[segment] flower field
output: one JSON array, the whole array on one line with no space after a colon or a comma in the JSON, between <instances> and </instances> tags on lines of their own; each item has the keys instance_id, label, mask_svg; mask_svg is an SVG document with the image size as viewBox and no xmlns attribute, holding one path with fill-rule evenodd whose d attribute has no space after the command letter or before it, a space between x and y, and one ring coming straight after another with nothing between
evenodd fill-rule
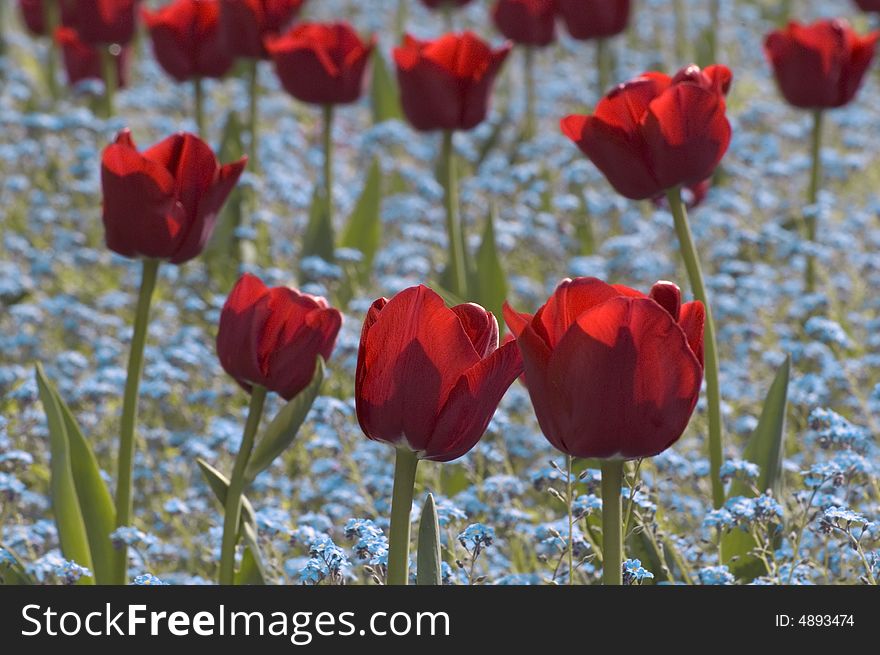
<instances>
[{"instance_id":1,"label":"flower field","mask_svg":"<svg viewBox=\"0 0 880 655\"><path fill-rule=\"evenodd\" d=\"M54 0L3 3L0 66L0 584L561 585L876 585L880 577L880 302L872 290L880 287L880 72L874 53L880 3L752 0L425 0Z\"/></svg>"}]
</instances>

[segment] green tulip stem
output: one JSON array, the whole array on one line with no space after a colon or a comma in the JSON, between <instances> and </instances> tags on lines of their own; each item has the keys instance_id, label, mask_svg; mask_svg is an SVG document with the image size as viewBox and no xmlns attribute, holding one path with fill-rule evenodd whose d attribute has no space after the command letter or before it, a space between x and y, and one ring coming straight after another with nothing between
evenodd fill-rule
<instances>
[{"instance_id":1,"label":"green tulip stem","mask_svg":"<svg viewBox=\"0 0 880 655\"><path fill-rule=\"evenodd\" d=\"M236 457L226 496L219 576L219 585L234 585L234 570L236 545L238 540L242 501L245 483L245 471L253 449L257 432L263 412L267 389L259 385L253 385L247 418L240 447Z\"/></svg>"},{"instance_id":2,"label":"green tulip stem","mask_svg":"<svg viewBox=\"0 0 880 655\"><path fill-rule=\"evenodd\" d=\"M127 527L130 523L132 512L132 484L139 387L143 369L144 349L147 335L151 302L157 278L160 261L156 259L144 259L142 270L142 278L136 310L126 381L124 391L120 433L116 494L115 498L116 520L116 527ZM114 584L126 584L128 572L127 548L124 544L116 553L113 572Z\"/></svg>"},{"instance_id":3,"label":"green tulip stem","mask_svg":"<svg viewBox=\"0 0 880 655\"><path fill-rule=\"evenodd\" d=\"M458 184L455 157L453 146L453 131L448 130L443 133L442 149L443 181L445 193L444 198L449 255L448 266L450 285L450 291L460 299L466 299L467 293L467 282L464 255L464 241L458 208Z\"/></svg>"},{"instance_id":4,"label":"green tulip stem","mask_svg":"<svg viewBox=\"0 0 880 655\"><path fill-rule=\"evenodd\" d=\"M568 579L568 584L573 586L574 582L573 551L573 527L574 523L572 505L573 499L572 494L573 490L572 479L572 465L573 457L567 454L567 492L566 496L567 506L568 528L568 566L569 570Z\"/></svg>"},{"instance_id":5,"label":"green tulip stem","mask_svg":"<svg viewBox=\"0 0 880 655\"><path fill-rule=\"evenodd\" d=\"M624 460L601 460L602 529L603 585L622 585L623 544L621 491L622 487Z\"/></svg>"},{"instance_id":6,"label":"green tulip stem","mask_svg":"<svg viewBox=\"0 0 880 655\"><path fill-rule=\"evenodd\" d=\"M688 221L686 210L681 198L680 187L667 190L667 198L673 217L681 254L687 271L694 296L703 303L705 312L704 353L704 364L708 410L710 471L714 508L720 508L724 502L724 489L720 474L723 453L722 442L722 424L718 353L714 321L697 253Z\"/></svg>"},{"instance_id":7,"label":"green tulip stem","mask_svg":"<svg viewBox=\"0 0 880 655\"><path fill-rule=\"evenodd\" d=\"M258 105L260 91L259 86L259 59L254 58L249 61L249 115L248 130L250 138L250 146L248 166L252 172L257 172L259 168L258 163L258 126L259 122Z\"/></svg>"},{"instance_id":8,"label":"green tulip stem","mask_svg":"<svg viewBox=\"0 0 880 655\"><path fill-rule=\"evenodd\" d=\"M806 218L807 238L810 243L815 243L817 235L817 214L815 206L818 198L821 176L821 149L824 111L816 109L813 113L813 126L811 138L811 170L806 202L810 205ZM815 291L815 260L812 255L808 255L806 263L805 282L805 288L808 293Z\"/></svg>"},{"instance_id":9,"label":"green tulip stem","mask_svg":"<svg viewBox=\"0 0 880 655\"><path fill-rule=\"evenodd\" d=\"M400 41L405 33L408 14L408 0L398 0L398 3L395 22L395 32L397 36L397 41Z\"/></svg>"},{"instance_id":10,"label":"green tulip stem","mask_svg":"<svg viewBox=\"0 0 880 655\"><path fill-rule=\"evenodd\" d=\"M720 16L720 0L710 0L709 8L710 16L710 22L708 34L709 39L708 62L714 64L717 60L719 41L719 37L722 27ZM684 64L683 60L680 64Z\"/></svg>"},{"instance_id":11,"label":"green tulip stem","mask_svg":"<svg viewBox=\"0 0 880 655\"><path fill-rule=\"evenodd\" d=\"M114 47L104 44L99 47L100 57L101 73L104 86L103 107L104 117L109 118L113 116L114 112L114 99L117 86L117 71L116 58L110 49Z\"/></svg>"},{"instance_id":12,"label":"green tulip stem","mask_svg":"<svg viewBox=\"0 0 880 655\"><path fill-rule=\"evenodd\" d=\"M48 45L47 54L45 62L45 74L48 91L53 102L57 101L59 95L59 91L57 77L57 70L59 58L59 54L58 45L54 37L55 32L60 22L59 7L57 0L43 0L43 13L46 18L46 32L48 36Z\"/></svg>"},{"instance_id":13,"label":"green tulip stem","mask_svg":"<svg viewBox=\"0 0 880 655\"><path fill-rule=\"evenodd\" d=\"M611 83L611 69L610 52L608 39L604 38L599 38L596 42L596 66L598 73L598 97L601 97L609 91L609 87Z\"/></svg>"},{"instance_id":14,"label":"green tulip stem","mask_svg":"<svg viewBox=\"0 0 880 655\"><path fill-rule=\"evenodd\" d=\"M418 458L414 452L405 447L397 448L392 497L391 517L387 577L387 585L408 585L408 576L410 538L410 520Z\"/></svg>"},{"instance_id":15,"label":"green tulip stem","mask_svg":"<svg viewBox=\"0 0 880 655\"><path fill-rule=\"evenodd\" d=\"M333 235L333 216L334 212L333 195L333 163L334 153L332 133L333 133L334 109L333 104L328 104L323 106L323 135L324 163L323 175L324 179L324 195L326 211L324 217L327 223L325 234ZM334 241L331 235L331 243Z\"/></svg>"},{"instance_id":16,"label":"green tulip stem","mask_svg":"<svg viewBox=\"0 0 880 655\"><path fill-rule=\"evenodd\" d=\"M674 26L675 31L674 36L674 54L676 62L674 68L685 65L687 57L687 10L685 4L685 0L673 0Z\"/></svg>"},{"instance_id":17,"label":"green tulip stem","mask_svg":"<svg viewBox=\"0 0 880 655\"><path fill-rule=\"evenodd\" d=\"M536 133L536 103L535 80L534 70L535 66L535 47L528 45L524 47L524 75L526 102L524 131L523 135L525 140L529 140L533 139Z\"/></svg>"},{"instance_id":18,"label":"green tulip stem","mask_svg":"<svg viewBox=\"0 0 880 655\"><path fill-rule=\"evenodd\" d=\"M454 8L451 2L447 2L443 4L442 9L444 28L445 32L449 33L454 31Z\"/></svg>"},{"instance_id":19,"label":"green tulip stem","mask_svg":"<svg viewBox=\"0 0 880 655\"><path fill-rule=\"evenodd\" d=\"M204 107L204 97L203 82L202 77L198 76L193 79L194 105L194 116L198 132L200 137L205 138Z\"/></svg>"}]
</instances>

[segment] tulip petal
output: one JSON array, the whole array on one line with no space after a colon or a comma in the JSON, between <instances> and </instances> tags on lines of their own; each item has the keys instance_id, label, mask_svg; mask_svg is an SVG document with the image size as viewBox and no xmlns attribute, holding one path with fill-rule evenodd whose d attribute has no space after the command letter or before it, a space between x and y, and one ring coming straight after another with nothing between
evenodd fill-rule
<instances>
[{"instance_id":1,"label":"tulip petal","mask_svg":"<svg viewBox=\"0 0 880 655\"><path fill-rule=\"evenodd\" d=\"M596 278L590 277L580 277L573 280L567 278L561 282L547 302L536 315L538 325L533 326L537 329L539 335L544 337L551 350L563 338L572 324L587 310L610 299L621 295L621 291Z\"/></svg>"},{"instance_id":2,"label":"tulip petal","mask_svg":"<svg viewBox=\"0 0 880 655\"><path fill-rule=\"evenodd\" d=\"M704 340L705 318L705 308L701 301L693 301L682 305L678 321L687 338L689 346L697 358L702 367L704 364Z\"/></svg>"},{"instance_id":3,"label":"tulip petal","mask_svg":"<svg viewBox=\"0 0 880 655\"><path fill-rule=\"evenodd\" d=\"M260 341L260 331L265 319L266 303L264 299L270 292L259 278L250 274L244 274L235 285L222 310L217 338L217 350L221 364L227 372L235 372L233 375L242 387L249 391L253 383L263 381L263 376L258 356Z\"/></svg>"},{"instance_id":4,"label":"tulip petal","mask_svg":"<svg viewBox=\"0 0 880 655\"><path fill-rule=\"evenodd\" d=\"M554 350L550 358L548 377L556 382L571 413L563 419L570 425L571 431L562 436L571 455L582 457L631 458L655 455L674 443L684 431L697 401L702 379L702 368L688 345L684 332L665 310L651 299L617 297L583 313ZM527 367L526 376L530 392L532 388Z\"/></svg>"},{"instance_id":5,"label":"tulip petal","mask_svg":"<svg viewBox=\"0 0 880 655\"><path fill-rule=\"evenodd\" d=\"M653 285L650 293L650 297L668 312L674 321L678 322L681 309L681 292L679 287L673 283L665 281L659 281Z\"/></svg>"},{"instance_id":6,"label":"tulip petal","mask_svg":"<svg viewBox=\"0 0 880 655\"><path fill-rule=\"evenodd\" d=\"M522 359L517 344L511 341L500 347L466 371L453 388L439 416L433 432L421 455L423 459L444 462L457 459L473 448L483 435L496 410L498 404L509 387L523 371Z\"/></svg>"},{"instance_id":7,"label":"tulip petal","mask_svg":"<svg viewBox=\"0 0 880 655\"><path fill-rule=\"evenodd\" d=\"M485 358L498 348L499 334L498 323L493 314L475 303L466 303L450 308L457 315L477 354L481 358Z\"/></svg>"},{"instance_id":8,"label":"tulip petal","mask_svg":"<svg viewBox=\"0 0 880 655\"><path fill-rule=\"evenodd\" d=\"M703 181L710 176L728 148L731 136L731 127L725 115L726 108L722 95L694 84L676 84L652 101L644 120L643 131L650 156L652 169L657 177L660 191L680 185L694 184Z\"/></svg>"},{"instance_id":9,"label":"tulip petal","mask_svg":"<svg viewBox=\"0 0 880 655\"><path fill-rule=\"evenodd\" d=\"M503 305L503 316L508 327L515 337L519 337L526 326L531 322L533 315L526 313L522 313L515 310L505 301Z\"/></svg>"}]
</instances>

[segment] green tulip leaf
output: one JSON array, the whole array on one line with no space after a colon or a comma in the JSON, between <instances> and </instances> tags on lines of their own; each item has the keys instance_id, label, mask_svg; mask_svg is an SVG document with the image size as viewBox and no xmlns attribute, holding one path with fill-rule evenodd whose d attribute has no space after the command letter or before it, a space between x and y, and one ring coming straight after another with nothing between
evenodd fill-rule
<instances>
[{"instance_id":1,"label":"green tulip leaf","mask_svg":"<svg viewBox=\"0 0 880 655\"><path fill-rule=\"evenodd\" d=\"M784 452L784 431L791 360L788 356L778 370L767 394L757 426L743 452L743 458L760 466L760 475L755 487L762 492L771 490L778 498L782 482L782 463ZM766 573L766 568L760 560L749 554L756 546L751 534L735 528L722 537L722 550L724 561L738 578L751 579ZM737 480L732 483L727 497L754 496L753 490L743 482Z\"/></svg>"},{"instance_id":2,"label":"green tulip leaf","mask_svg":"<svg viewBox=\"0 0 880 655\"><path fill-rule=\"evenodd\" d=\"M301 258L312 256L318 256L328 262L334 262L334 238L328 204L320 184L317 184L313 192L312 201L309 211L309 219L302 242Z\"/></svg>"},{"instance_id":3,"label":"green tulip leaf","mask_svg":"<svg viewBox=\"0 0 880 655\"><path fill-rule=\"evenodd\" d=\"M421 513L418 534L417 569L417 585L432 585L436 586L442 584L441 559L439 524L433 495L428 493Z\"/></svg>"},{"instance_id":4,"label":"green tulip leaf","mask_svg":"<svg viewBox=\"0 0 880 655\"><path fill-rule=\"evenodd\" d=\"M39 394L46 416L50 440L50 471L51 477L50 492L57 530L62 553L65 558L94 571L88 535L78 497L71 461L71 451L66 421L60 408L57 394L45 374L42 366L38 363L35 371ZM94 578L83 576L77 584L94 584Z\"/></svg>"},{"instance_id":5,"label":"green tulip leaf","mask_svg":"<svg viewBox=\"0 0 880 655\"><path fill-rule=\"evenodd\" d=\"M503 327L502 310L503 304L507 297L509 288L506 275L501 263L496 244L494 224L496 211L493 206L488 215L482 237L482 241L477 252L475 261L476 273L473 277L471 287L475 292L475 300L485 308L492 312L499 322L499 327Z\"/></svg>"},{"instance_id":6,"label":"green tulip leaf","mask_svg":"<svg viewBox=\"0 0 880 655\"><path fill-rule=\"evenodd\" d=\"M362 252L364 257L359 266L362 281L366 280L369 276L375 256L381 244L381 221L380 214L382 191L382 173L379 161L374 159L370 167L363 190L349 220L342 237L341 246L356 249Z\"/></svg>"},{"instance_id":7,"label":"green tulip leaf","mask_svg":"<svg viewBox=\"0 0 880 655\"><path fill-rule=\"evenodd\" d=\"M269 467L278 456L288 448L297 435L318 395L325 376L325 366L323 358L318 355L313 377L309 385L286 404L273 419L257 442L245 470L245 479L251 481L260 473Z\"/></svg>"},{"instance_id":8,"label":"green tulip leaf","mask_svg":"<svg viewBox=\"0 0 880 655\"><path fill-rule=\"evenodd\" d=\"M0 585L4 586L21 585L34 585L38 583L28 574L20 559L13 549L0 543Z\"/></svg>"},{"instance_id":9,"label":"green tulip leaf","mask_svg":"<svg viewBox=\"0 0 880 655\"><path fill-rule=\"evenodd\" d=\"M196 461L201 470L204 477L215 495L221 506L225 507L226 499L229 483L229 479L219 471L201 458L197 458ZM256 522L255 513L252 505L246 497L242 496L241 516L244 526L249 527L255 531L256 529Z\"/></svg>"},{"instance_id":10,"label":"green tulip leaf","mask_svg":"<svg viewBox=\"0 0 880 655\"><path fill-rule=\"evenodd\" d=\"M371 81L370 98L374 125L390 120L403 120L403 115L397 85L391 75L387 64L379 49L375 47L372 57Z\"/></svg>"}]
</instances>

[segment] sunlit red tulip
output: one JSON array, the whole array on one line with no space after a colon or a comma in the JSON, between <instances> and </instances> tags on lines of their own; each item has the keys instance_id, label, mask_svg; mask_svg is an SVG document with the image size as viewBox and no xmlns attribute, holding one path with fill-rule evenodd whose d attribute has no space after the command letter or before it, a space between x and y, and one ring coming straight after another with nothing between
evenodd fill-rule
<instances>
[{"instance_id":1,"label":"sunlit red tulip","mask_svg":"<svg viewBox=\"0 0 880 655\"><path fill-rule=\"evenodd\" d=\"M559 12L562 17L567 30L573 38L580 40L607 38L620 33L626 28L630 13L630 0L556 0Z\"/></svg>"},{"instance_id":2,"label":"sunlit red tulip","mask_svg":"<svg viewBox=\"0 0 880 655\"><path fill-rule=\"evenodd\" d=\"M162 66L172 77L181 82L198 77L220 78L228 72L234 60L223 40L220 28L220 0L177 0L154 12L144 9L141 14L150 33L156 58Z\"/></svg>"},{"instance_id":3,"label":"sunlit red tulip","mask_svg":"<svg viewBox=\"0 0 880 655\"><path fill-rule=\"evenodd\" d=\"M725 95L733 77L725 66L711 66L703 70L693 65L679 71L673 78L657 72L647 73L615 88L599 101L593 116L572 115L562 120L561 128L603 173L618 193L632 199L649 199L680 185L693 185L710 177L729 146L732 131L726 115Z\"/></svg>"},{"instance_id":4,"label":"sunlit red tulip","mask_svg":"<svg viewBox=\"0 0 880 655\"><path fill-rule=\"evenodd\" d=\"M128 44L134 36L136 21L136 6L140 0L73 0L76 17L76 28L81 39L85 42L95 44Z\"/></svg>"},{"instance_id":5,"label":"sunlit red tulip","mask_svg":"<svg viewBox=\"0 0 880 655\"><path fill-rule=\"evenodd\" d=\"M238 57L255 58L269 58L264 43L265 38L279 35L296 17L306 0L222 0L222 13L221 18L225 39L231 54Z\"/></svg>"},{"instance_id":6,"label":"sunlit red tulip","mask_svg":"<svg viewBox=\"0 0 880 655\"><path fill-rule=\"evenodd\" d=\"M102 68L100 52L97 47L82 41L75 29L68 27L58 27L55 33L55 39L62 49L62 58L69 85L73 85L88 79L102 80ZM117 88L123 88L127 85L128 77L128 67L129 49L126 45L114 59L117 74L116 83Z\"/></svg>"},{"instance_id":7,"label":"sunlit red tulip","mask_svg":"<svg viewBox=\"0 0 880 655\"><path fill-rule=\"evenodd\" d=\"M409 122L418 130L470 130L486 118L491 90L495 77L509 52L512 45L508 44L494 50L470 31L462 34L447 34L434 41L420 41L408 35L404 36L404 44L394 50L403 108Z\"/></svg>"},{"instance_id":8,"label":"sunlit red tulip","mask_svg":"<svg viewBox=\"0 0 880 655\"><path fill-rule=\"evenodd\" d=\"M328 305L324 298L309 295L287 287L266 287L260 279L249 273L239 279L228 298L221 313L217 338L217 351L224 370L249 392L256 384L276 393L289 401L310 383L314 374L318 355L326 361L330 358L342 320L341 313Z\"/></svg>"},{"instance_id":9,"label":"sunlit red tulip","mask_svg":"<svg viewBox=\"0 0 880 655\"><path fill-rule=\"evenodd\" d=\"M346 23L300 23L282 37L266 39L267 49L275 64L276 71L285 90L300 101L324 105L353 103L361 96L364 84L364 75L374 44L373 40L366 42L361 39L351 26Z\"/></svg>"},{"instance_id":10,"label":"sunlit red tulip","mask_svg":"<svg viewBox=\"0 0 880 655\"><path fill-rule=\"evenodd\" d=\"M671 446L683 434L698 400L702 379L704 308L699 301L682 304L679 288L670 282L657 282L649 296L624 286L612 286L592 277L563 281L543 307L534 316L518 313L505 304L505 319L516 337L523 359L526 383L541 429L554 448L576 457L630 459L656 455Z\"/></svg>"},{"instance_id":11,"label":"sunlit red tulip","mask_svg":"<svg viewBox=\"0 0 880 655\"><path fill-rule=\"evenodd\" d=\"M844 105L852 100L860 86L874 54L876 41L880 36L880 32L874 32L863 37L859 35L843 20L821 20L809 25L790 22L786 28L774 31L767 36L764 43L765 52L772 66L777 83L787 102L796 107L812 109L834 108Z\"/></svg>"},{"instance_id":12,"label":"sunlit red tulip","mask_svg":"<svg viewBox=\"0 0 880 655\"><path fill-rule=\"evenodd\" d=\"M108 247L122 256L166 259L175 264L183 263L195 257L202 251L214 228L218 212L243 171L247 158L221 166L210 147L203 141L190 133L178 133L141 152L137 150L129 130L123 130L114 143L105 149L102 159L103 219Z\"/></svg>"},{"instance_id":13,"label":"sunlit red tulip","mask_svg":"<svg viewBox=\"0 0 880 655\"><path fill-rule=\"evenodd\" d=\"M536 46L546 46L555 40L556 0L498 0L493 7L492 12L493 19L500 32L507 38L517 43Z\"/></svg>"},{"instance_id":14,"label":"sunlit red tulip","mask_svg":"<svg viewBox=\"0 0 880 655\"><path fill-rule=\"evenodd\" d=\"M464 304L449 308L437 294L425 286L407 288L389 300L381 298L372 305L365 320L361 337L355 384L356 409L361 428L369 438L413 451L421 460L448 461L462 456L479 442L505 391L522 371L522 363L515 343L500 346L497 321L491 313L474 304Z\"/></svg>"},{"instance_id":15,"label":"sunlit red tulip","mask_svg":"<svg viewBox=\"0 0 880 655\"><path fill-rule=\"evenodd\" d=\"M19 8L26 27L30 33L36 36L48 36L50 29L46 14L47 0L23 0L18 0ZM60 24L64 26L72 26L75 22L75 6L71 0L49 0L47 1L59 5L59 16Z\"/></svg>"}]
</instances>

